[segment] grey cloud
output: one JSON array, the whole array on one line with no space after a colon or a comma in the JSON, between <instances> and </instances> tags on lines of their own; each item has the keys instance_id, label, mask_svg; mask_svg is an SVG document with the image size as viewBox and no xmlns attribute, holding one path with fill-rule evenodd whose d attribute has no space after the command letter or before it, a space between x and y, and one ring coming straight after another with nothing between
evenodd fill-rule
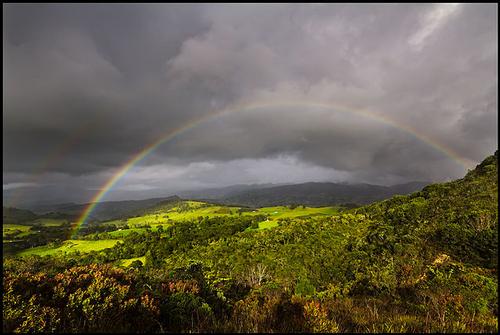
<instances>
[{"instance_id":1,"label":"grey cloud","mask_svg":"<svg viewBox=\"0 0 500 335\"><path fill-rule=\"evenodd\" d=\"M8 161L7 168L11 171L21 170L31 172L22 166L36 164L39 156L46 156L57 150L58 144L68 141L83 124L89 123L93 126L72 149L72 154L64 166L54 167L70 173L84 173L115 166L146 144L166 128L177 126L188 117L191 109L189 102L183 105L177 101L178 94L167 90L161 71L164 62L175 52L182 40L203 27L203 22L196 22L196 8L185 7L162 10L153 6L140 7L134 6L76 6L44 5L31 7L24 5L12 5L7 7L6 31L4 35L5 79L4 141L13 145L4 152ZM149 77L147 71L133 72L152 65ZM155 64L147 55L154 55L159 58ZM186 29L182 30L183 19L187 16L191 19L183 23ZM90 153L96 161L87 161ZM163 40L159 42L156 35L162 36ZM24 157L24 162L13 157ZM161 26L165 20L171 24ZM103 51L103 45L110 49ZM33 135L26 137L27 131ZM27 22L27 27L20 23Z\"/></svg>"},{"instance_id":2,"label":"grey cloud","mask_svg":"<svg viewBox=\"0 0 500 335\"><path fill-rule=\"evenodd\" d=\"M464 168L431 145L417 138L412 134L380 121L372 119L357 113L341 112L331 109L304 106L300 107L263 108L237 112L202 123L176 139L165 144L157 150L165 156L174 155L180 158L200 161L213 159L224 160L248 158L275 157L282 153L286 153L316 165L362 176L364 180L381 180L380 175L385 175L386 180L404 180L409 176L415 179L426 179L441 180L449 176L457 177L464 173ZM394 162L406 162L400 164Z\"/></svg>"},{"instance_id":3,"label":"grey cloud","mask_svg":"<svg viewBox=\"0 0 500 335\"><path fill-rule=\"evenodd\" d=\"M33 174L43 173L40 183L48 182L56 172L67 177L51 182L63 190L68 183L83 187L82 179L95 177L96 185L148 144L165 134L217 110L266 101L297 101L346 106L350 109L377 113L449 148L465 159L477 162L497 148L498 17L496 4L461 4L449 10L438 4L107 4L9 4L4 7L4 174L13 183L29 183ZM206 162L225 167L224 174L229 176L235 160L243 160L249 167L258 166L258 159L278 161L283 154L293 157L312 169L329 169L346 180L388 183L418 179L442 180L461 176L466 170L410 134L362 117L299 107L286 110L274 108L242 112L205 122L159 148L139 165L142 169L152 165L184 166ZM202 184L224 182L211 173L192 170ZM127 187L146 193L150 184L143 180ZM269 171L257 169L264 181ZM146 179L152 171L145 169L143 174ZM447 15L435 15L442 8Z\"/></svg>"}]
</instances>

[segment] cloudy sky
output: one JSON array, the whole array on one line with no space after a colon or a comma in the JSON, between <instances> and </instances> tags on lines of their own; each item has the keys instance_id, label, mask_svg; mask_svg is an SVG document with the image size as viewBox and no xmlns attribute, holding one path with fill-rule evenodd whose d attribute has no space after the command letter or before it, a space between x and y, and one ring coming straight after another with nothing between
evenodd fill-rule
<instances>
[{"instance_id":1,"label":"cloudy sky","mask_svg":"<svg viewBox=\"0 0 500 335\"><path fill-rule=\"evenodd\" d=\"M153 142L181 128L177 136L164 142L126 173L107 196L108 200L167 195L183 190L239 184L320 181L365 182L386 185L416 180L441 181L463 176L465 172L497 149L498 91L498 4L386 4L382 5L306 4L78 4L34 5L12 4L3 6L3 99L3 183L4 203L15 204L25 201L87 201L128 161Z\"/></svg>"}]
</instances>

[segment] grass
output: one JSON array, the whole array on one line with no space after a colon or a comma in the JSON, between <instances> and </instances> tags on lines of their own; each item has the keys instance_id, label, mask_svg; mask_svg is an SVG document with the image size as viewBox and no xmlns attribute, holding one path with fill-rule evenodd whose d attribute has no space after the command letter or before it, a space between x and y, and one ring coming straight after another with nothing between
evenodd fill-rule
<instances>
[{"instance_id":1,"label":"grass","mask_svg":"<svg viewBox=\"0 0 500 335\"><path fill-rule=\"evenodd\" d=\"M48 219L42 218L44 219L37 219L33 221L29 222L29 224L3 224L3 235L9 234L15 231L20 231L20 233L15 236L21 237L29 235L35 233L32 226L37 224L42 226L49 227L53 227L60 226L68 220L60 219Z\"/></svg>"},{"instance_id":2,"label":"grass","mask_svg":"<svg viewBox=\"0 0 500 335\"><path fill-rule=\"evenodd\" d=\"M128 219L127 223L131 226L143 224L165 224L174 221L183 221L195 219L201 216L205 217L228 216L232 216L239 215L238 211L241 207L235 207L212 205L207 206L203 202L187 201L185 202L190 208L182 210L178 206L162 212L158 211L154 213ZM325 215L326 216L338 214L339 207L307 207L303 208L299 206L294 209L284 206L275 206L273 207L264 207L248 212L241 213L246 216L263 215L269 215L269 220L274 220L288 218L303 218L313 216Z\"/></svg>"},{"instance_id":3,"label":"grass","mask_svg":"<svg viewBox=\"0 0 500 335\"><path fill-rule=\"evenodd\" d=\"M120 226L125 224L127 223L122 220L111 220L113 221L108 221L101 223L104 225L113 225Z\"/></svg>"},{"instance_id":4,"label":"grass","mask_svg":"<svg viewBox=\"0 0 500 335\"><path fill-rule=\"evenodd\" d=\"M120 260L118 265L120 266L129 267L132 263L133 262L137 260L141 261L143 264L143 266L146 262L146 257L144 256L140 257L133 258L125 259Z\"/></svg>"},{"instance_id":5,"label":"grass","mask_svg":"<svg viewBox=\"0 0 500 335\"><path fill-rule=\"evenodd\" d=\"M95 241L87 240L65 240L62 245L58 246L54 246L48 245L27 249L22 251L17 254L18 256L39 255L39 256L56 255L61 255L78 251L84 253L92 251L97 251L113 247L119 240L99 240Z\"/></svg>"},{"instance_id":6,"label":"grass","mask_svg":"<svg viewBox=\"0 0 500 335\"><path fill-rule=\"evenodd\" d=\"M279 225L276 221L272 221L268 220L269 221L264 221L259 223L259 228L257 229L267 229L271 228L276 227Z\"/></svg>"},{"instance_id":7,"label":"grass","mask_svg":"<svg viewBox=\"0 0 500 335\"><path fill-rule=\"evenodd\" d=\"M249 228L251 227L246 228L246 231L255 231L260 230L273 228L279 226L279 224L277 221L267 220L266 221L260 222L259 223L259 227L257 228Z\"/></svg>"},{"instance_id":8,"label":"grass","mask_svg":"<svg viewBox=\"0 0 500 335\"><path fill-rule=\"evenodd\" d=\"M266 207L260 208L255 212L247 212L252 215L265 214L269 215L269 220L274 220L288 218L306 218L306 217L323 215L327 216L334 215L338 214L339 208L337 207L308 207L302 208L302 206L299 206L294 209L290 209L289 207L285 206L276 206L272 207Z\"/></svg>"},{"instance_id":9,"label":"grass","mask_svg":"<svg viewBox=\"0 0 500 335\"><path fill-rule=\"evenodd\" d=\"M141 233L145 233L148 229L152 231L156 231L160 225L155 225L157 226L153 226L150 228L135 228L127 229L117 230L110 232L108 234L114 238L118 238L126 236L132 233L132 232Z\"/></svg>"},{"instance_id":10,"label":"grass","mask_svg":"<svg viewBox=\"0 0 500 335\"><path fill-rule=\"evenodd\" d=\"M270 221L264 221L259 223L259 228L257 230L267 229L271 228L276 227L279 225L276 221L272 221L268 220Z\"/></svg>"},{"instance_id":11,"label":"grass","mask_svg":"<svg viewBox=\"0 0 500 335\"><path fill-rule=\"evenodd\" d=\"M206 204L205 202L197 201L187 200L182 202L187 205L191 208L196 209L205 206ZM178 207L173 207L176 208L180 208Z\"/></svg>"},{"instance_id":12,"label":"grass","mask_svg":"<svg viewBox=\"0 0 500 335\"><path fill-rule=\"evenodd\" d=\"M141 216L127 219L127 224L131 227L133 227L137 225L148 224L166 224L168 223L168 219L163 216L165 215L159 214L148 214Z\"/></svg>"},{"instance_id":13,"label":"grass","mask_svg":"<svg viewBox=\"0 0 500 335\"><path fill-rule=\"evenodd\" d=\"M138 217L128 219L127 223L131 226L143 224L167 224L173 221L184 221L196 219L200 216L206 217L227 216L233 216L238 214L238 207L217 206L201 207L203 203L198 202L193 206L186 210L181 210L178 206L162 212L157 212L153 214L149 214Z\"/></svg>"},{"instance_id":14,"label":"grass","mask_svg":"<svg viewBox=\"0 0 500 335\"><path fill-rule=\"evenodd\" d=\"M156 210L152 213L136 217L129 218L125 220L116 220L106 222L102 224L114 224L118 227L123 227L126 223L131 229L118 230L110 233L113 238L118 238L123 237L133 232L143 233L147 229L140 226L146 224L150 225L152 230L157 229L159 225L169 226L177 221L183 221L194 220L201 216L210 218L220 216L240 216L239 212L240 207L236 207L213 205L198 201L184 201L177 206ZM266 229L275 227L278 225L276 221L280 219L292 218L304 218L316 216L329 216L338 214L340 207L306 207L298 206L292 210L286 206L276 206L259 208L253 211L243 212L240 215L245 216L268 215L268 221L261 222L258 229Z\"/></svg>"},{"instance_id":15,"label":"grass","mask_svg":"<svg viewBox=\"0 0 500 335\"><path fill-rule=\"evenodd\" d=\"M68 220L60 219L48 219L42 218L44 219L37 219L28 223L24 224L3 224L3 236L17 232L19 232L14 236L18 238L27 236L33 234L37 233L36 229L38 229L33 225L38 225L48 227L55 227L60 226Z\"/></svg>"},{"instance_id":16,"label":"grass","mask_svg":"<svg viewBox=\"0 0 500 335\"><path fill-rule=\"evenodd\" d=\"M16 237L20 237L28 235L33 233L30 226L17 224L3 224L3 237L8 234L11 234L17 231L19 232L16 236Z\"/></svg>"}]
</instances>

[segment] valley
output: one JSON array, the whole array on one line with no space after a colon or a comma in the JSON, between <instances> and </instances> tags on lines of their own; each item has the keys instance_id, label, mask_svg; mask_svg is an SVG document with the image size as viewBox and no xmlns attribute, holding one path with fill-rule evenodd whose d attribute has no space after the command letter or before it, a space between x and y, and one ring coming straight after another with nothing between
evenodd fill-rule
<instances>
[{"instance_id":1,"label":"valley","mask_svg":"<svg viewBox=\"0 0 500 335\"><path fill-rule=\"evenodd\" d=\"M165 229L180 221L198 220L200 218L231 217L250 217L255 218L255 224L245 230L250 231L277 227L283 219L304 219L312 217L335 215L346 208L340 206L326 207L310 207L294 205L254 208L218 205L199 201L182 200L177 198L167 203L163 202L143 210L138 214L118 220L98 222L93 222L90 228L82 228L79 236L87 240L96 240L96 243L77 243L75 248L75 242L83 242L78 240L65 240L63 246L51 241L45 246L39 246L19 251L16 255L50 255L59 253L86 252L101 250L114 245L113 241L118 240L132 233L143 234ZM66 219L53 219L39 218L32 212L31 220L23 221L17 217L4 218L7 222L22 221L18 224L10 223L4 223L3 228L4 243L25 242L45 233L41 231L39 227L50 227L61 230L67 229L68 237L75 222L71 223ZM95 230L103 230L106 232L90 233ZM62 242L58 238L56 242Z\"/></svg>"}]
</instances>

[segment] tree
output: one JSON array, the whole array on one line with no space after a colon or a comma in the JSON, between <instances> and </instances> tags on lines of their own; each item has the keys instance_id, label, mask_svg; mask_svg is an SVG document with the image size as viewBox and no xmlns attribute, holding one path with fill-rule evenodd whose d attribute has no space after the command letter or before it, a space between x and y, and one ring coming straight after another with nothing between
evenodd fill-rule
<instances>
[{"instance_id":1,"label":"tree","mask_svg":"<svg viewBox=\"0 0 500 335\"><path fill-rule=\"evenodd\" d=\"M130 267L138 269L141 269L143 266L143 262L140 260L134 260L130 265Z\"/></svg>"},{"instance_id":2,"label":"tree","mask_svg":"<svg viewBox=\"0 0 500 335\"><path fill-rule=\"evenodd\" d=\"M264 264L258 263L250 269L247 276L247 280L250 286L260 286L264 280L268 278L269 276L267 272L267 268Z\"/></svg>"}]
</instances>

